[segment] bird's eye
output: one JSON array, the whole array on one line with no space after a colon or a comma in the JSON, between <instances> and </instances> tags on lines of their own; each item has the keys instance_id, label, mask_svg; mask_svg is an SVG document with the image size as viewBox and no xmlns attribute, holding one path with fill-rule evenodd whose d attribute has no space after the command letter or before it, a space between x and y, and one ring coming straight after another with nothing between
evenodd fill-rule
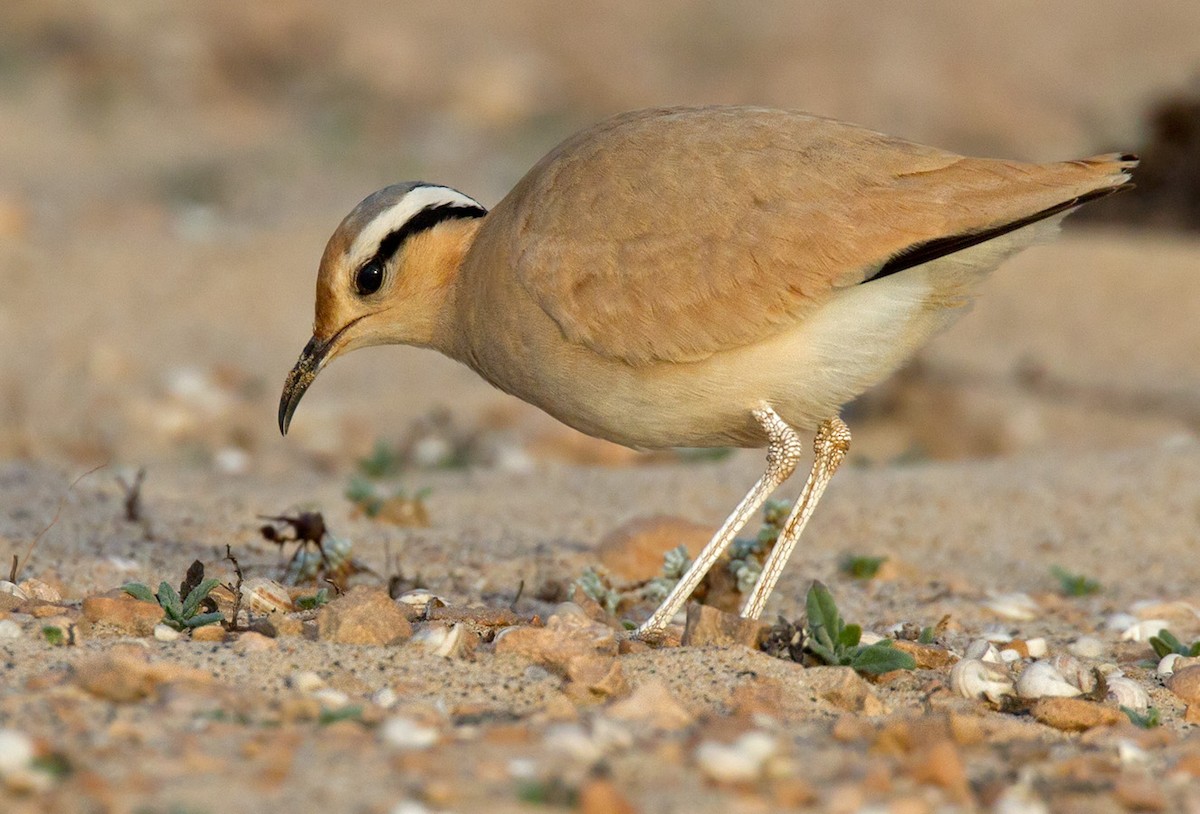
<instances>
[{"instance_id":1,"label":"bird's eye","mask_svg":"<svg viewBox=\"0 0 1200 814\"><path fill-rule=\"evenodd\" d=\"M362 296L370 295L378 291L382 284L384 276L382 264L377 260L371 260L365 264L358 270L355 280L356 292Z\"/></svg>"}]
</instances>

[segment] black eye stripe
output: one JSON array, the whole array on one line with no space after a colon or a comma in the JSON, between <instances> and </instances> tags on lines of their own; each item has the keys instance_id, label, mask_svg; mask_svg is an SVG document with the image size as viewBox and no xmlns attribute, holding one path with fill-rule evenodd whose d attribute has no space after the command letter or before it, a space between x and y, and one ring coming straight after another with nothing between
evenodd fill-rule
<instances>
[{"instance_id":1,"label":"black eye stripe","mask_svg":"<svg viewBox=\"0 0 1200 814\"><path fill-rule=\"evenodd\" d=\"M383 238L373 259L385 264L394 257L405 242L414 235L427 230L446 220L474 218L482 217L488 213L483 207L458 204L442 204L424 208L408 220L399 228L391 232Z\"/></svg>"}]
</instances>

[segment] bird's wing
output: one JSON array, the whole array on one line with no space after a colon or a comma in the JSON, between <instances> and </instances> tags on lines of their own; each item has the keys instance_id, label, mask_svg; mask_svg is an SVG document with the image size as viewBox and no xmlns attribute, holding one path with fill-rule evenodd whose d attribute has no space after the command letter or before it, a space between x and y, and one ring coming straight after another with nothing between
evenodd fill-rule
<instances>
[{"instance_id":1,"label":"bird's wing","mask_svg":"<svg viewBox=\"0 0 1200 814\"><path fill-rule=\"evenodd\" d=\"M839 288L867 281L908 250L955 245L952 239L996 229L1125 180L1117 158L1044 165L967 158L839 122L791 112L745 108L698 108L641 111L614 118L565 141L529 172L492 214L513 229L513 273L569 340L630 364L695 360L767 337L824 303Z\"/></svg>"}]
</instances>

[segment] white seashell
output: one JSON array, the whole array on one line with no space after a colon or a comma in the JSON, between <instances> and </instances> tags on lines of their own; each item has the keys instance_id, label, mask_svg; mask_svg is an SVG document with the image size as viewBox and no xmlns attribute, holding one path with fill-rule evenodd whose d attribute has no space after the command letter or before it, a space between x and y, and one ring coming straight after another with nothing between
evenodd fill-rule
<instances>
[{"instance_id":1,"label":"white seashell","mask_svg":"<svg viewBox=\"0 0 1200 814\"><path fill-rule=\"evenodd\" d=\"M1041 614L1040 606L1026 593L1010 593L993 597L983 603L984 607L1005 618L1022 621L1027 621L1035 619Z\"/></svg>"},{"instance_id":2,"label":"white seashell","mask_svg":"<svg viewBox=\"0 0 1200 814\"><path fill-rule=\"evenodd\" d=\"M1045 638L1039 637L1025 640L1026 646L1029 656L1033 658L1042 658L1046 656L1048 651L1048 646Z\"/></svg>"},{"instance_id":3,"label":"white seashell","mask_svg":"<svg viewBox=\"0 0 1200 814\"><path fill-rule=\"evenodd\" d=\"M11 581L5 580L0 580L0 593L4 593L12 595L21 600L29 599L29 595L20 587Z\"/></svg>"},{"instance_id":4,"label":"white seashell","mask_svg":"<svg viewBox=\"0 0 1200 814\"><path fill-rule=\"evenodd\" d=\"M412 640L422 645L434 655L446 658L452 658L464 655L471 652L473 634L464 623L457 623L452 626L441 624L428 625L418 631L413 635Z\"/></svg>"},{"instance_id":5,"label":"white seashell","mask_svg":"<svg viewBox=\"0 0 1200 814\"><path fill-rule=\"evenodd\" d=\"M1177 663L1183 656L1178 653L1169 653L1161 659L1156 669L1157 676L1164 678L1168 677L1174 673L1176 669Z\"/></svg>"},{"instance_id":6,"label":"white seashell","mask_svg":"<svg viewBox=\"0 0 1200 814\"><path fill-rule=\"evenodd\" d=\"M10 619L4 619L0 621L0 639L15 639L21 637L23 632L21 625Z\"/></svg>"},{"instance_id":7,"label":"white seashell","mask_svg":"<svg viewBox=\"0 0 1200 814\"><path fill-rule=\"evenodd\" d=\"M449 604L447 600L436 595L427 589L418 588L403 593L394 600L398 603L409 607L420 612L424 612L431 608L445 607Z\"/></svg>"},{"instance_id":8,"label":"white seashell","mask_svg":"<svg viewBox=\"0 0 1200 814\"><path fill-rule=\"evenodd\" d=\"M978 660L989 663L997 664L1002 663L1002 659L998 650L994 644L986 639L975 639L967 647L965 651L964 658Z\"/></svg>"},{"instance_id":9,"label":"white seashell","mask_svg":"<svg viewBox=\"0 0 1200 814\"><path fill-rule=\"evenodd\" d=\"M1002 696L1013 694L1014 688L1006 669L1001 666L976 659L964 658L955 664L950 673L950 685L952 690L962 697L974 699L985 698L997 704Z\"/></svg>"},{"instance_id":10,"label":"white seashell","mask_svg":"<svg viewBox=\"0 0 1200 814\"><path fill-rule=\"evenodd\" d=\"M1006 626L1000 625L988 625L982 632L982 638L994 643L1006 643L1012 640L1014 636Z\"/></svg>"},{"instance_id":11,"label":"white seashell","mask_svg":"<svg viewBox=\"0 0 1200 814\"><path fill-rule=\"evenodd\" d=\"M396 716L386 719L380 727L380 736L384 743L394 748L408 750L426 749L434 745L438 740L439 734L436 729L404 716Z\"/></svg>"},{"instance_id":12,"label":"white seashell","mask_svg":"<svg viewBox=\"0 0 1200 814\"><path fill-rule=\"evenodd\" d=\"M1105 644L1100 640L1091 636L1082 636L1071 643L1068 647L1070 653L1080 658L1097 659L1101 657L1105 651Z\"/></svg>"},{"instance_id":13,"label":"white seashell","mask_svg":"<svg viewBox=\"0 0 1200 814\"><path fill-rule=\"evenodd\" d=\"M1096 676L1092 669L1085 665L1072 655L1068 654L1059 654L1047 660L1062 676L1068 683L1078 688L1083 692L1090 692L1096 688Z\"/></svg>"},{"instance_id":14,"label":"white seashell","mask_svg":"<svg viewBox=\"0 0 1200 814\"><path fill-rule=\"evenodd\" d=\"M1073 697L1082 694L1081 689L1067 681L1061 672L1049 661L1038 661L1028 666L1018 678L1015 686L1018 695L1023 698L1062 697Z\"/></svg>"},{"instance_id":15,"label":"white seashell","mask_svg":"<svg viewBox=\"0 0 1200 814\"><path fill-rule=\"evenodd\" d=\"M1131 765L1143 765L1149 762L1150 758L1150 754L1144 749L1134 742L1127 739L1122 739L1118 744L1118 759L1122 764Z\"/></svg>"},{"instance_id":16,"label":"white seashell","mask_svg":"<svg viewBox=\"0 0 1200 814\"><path fill-rule=\"evenodd\" d=\"M171 641L175 641L183 637L181 632L165 624L159 623L153 628L153 635L156 640L167 642Z\"/></svg>"},{"instance_id":17,"label":"white seashell","mask_svg":"<svg viewBox=\"0 0 1200 814\"><path fill-rule=\"evenodd\" d=\"M240 590L243 600L249 612L261 614L288 613L296 608L286 587L278 582L265 578L259 577L247 580L242 583Z\"/></svg>"},{"instance_id":18,"label":"white seashell","mask_svg":"<svg viewBox=\"0 0 1200 814\"><path fill-rule=\"evenodd\" d=\"M752 731L746 733L729 745L713 741L705 741L696 748L695 757L697 765L706 776L716 781L733 783L753 781L760 777L768 760L778 752L778 743L775 737L763 731Z\"/></svg>"},{"instance_id":19,"label":"white seashell","mask_svg":"<svg viewBox=\"0 0 1200 814\"><path fill-rule=\"evenodd\" d=\"M1105 629L1113 631L1122 631L1138 623L1137 617L1131 614L1125 613L1118 613L1108 616L1104 625Z\"/></svg>"},{"instance_id":20,"label":"white seashell","mask_svg":"<svg viewBox=\"0 0 1200 814\"><path fill-rule=\"evenodd\" d=\"M1107 679L1108 694L1107 698L1114 700L1119 706L1126 707L1140 713L1145 713L1149 706L1150 700L1148 693L1140 684L1124 676Z\"/></svg>"},{"instance_id":21,"label":"white seashell","mask_svg":"<svg viewBox=\"0 0 1200 814\"><path fill-rule=\"evenodd\" d=\"M1153 619L1134 623L1122 632L1121 639L1126 641L1145 642L1151 638L1157 636L1164 630L1169 628L1169 622L1161 619Z\"/></svg>"},{"instance_id":22,"label":"white seashell","mask_svg":"<svg viewBox=\"0 0 1200 814\"><path fill-rule=\"evenodd\" d=\"M999 651L999 658L1002 663L1011 664L1021 660L1023 657L1019 651L1011 648L1006 648Z\"/></svg>"}]
</instances>

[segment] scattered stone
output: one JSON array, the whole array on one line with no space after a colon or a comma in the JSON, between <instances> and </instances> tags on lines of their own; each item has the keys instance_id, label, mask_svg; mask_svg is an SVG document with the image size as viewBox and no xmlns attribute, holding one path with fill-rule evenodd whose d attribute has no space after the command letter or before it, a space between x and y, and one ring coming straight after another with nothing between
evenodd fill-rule
<instances>
[{"instance_id":1,"label":"scattered stone","mask_svg":"<svg viewBox=\"0 0 1200 814\"><path fill-rule=\"evenodd\" d=\"M543 629L528 626L509 628L496 637L496 654L512 654L528 659L566 676L572 661L604 656L614 657L619 650L614 630L606 625L594 622L581 614L560 610L551 616Z\"/></svg>"},{"instance_id":2,"label":"scattered stone","mask_svg":"<svg viewBox=\"0 0 1200 814\"><path fill-rule=\"evenodd\" d=\"M305 623L301 620L291 616L284 615L273 617L270 621L270 625L274 629L276 638L287 637L298 637L304 635Z\"/></svg>"},{"instance_id":3,"label":"scattered stone","mask_svg":"<svg viewBox=\"0 0 1200 814\"><path fill-rule=\"evenodd\" d=\"M1082 636L1071 643L1068 647L1068 651L1073 655L1079 658L1094 659L1099 659L1105 654L1105 645L1100 639L1090 636Z\"/></svg>"},{"instance_id":4,"label":"scattered stone","mask_svg":"<svg viewBox=\"0 0 1200 814\"><path fill-rule=\"evenodd\" d=\"M277 649L277 642L272 638L253 631L249 631L239 634L234 645L234 650L241 653L250 653L265 652Z\"/></svg>"},{"instance_id":5,"label":"scattered stone","mask_svg":"<svg viewBox=\"0 0 1200 814\"><path fill-rule=\"evenodd\" d=\"M717 608L697 603L690 603L687 608L687 619L682 640L682 646L715 646L726 647L738 645L757 650L762 634L767 626L758 620L746 619L734 613L728 613Z\"/></svg>"},{"instance_id":6,"label":"scattered stone","mask_svg":"<svg viewBox=\"0 0 1200 814\"><path fill-rule=\"evenodd\" d=\"M1165 811L1168 806L1168 801L1160 785L1143 772L1123 774L1116 782L1113 788L1113 794L1117 802L1130 811L1150 812Z\"/></svg>"},{"instance_id":7,"label":"scattered stone","mask_svg":"<svg viewBox=\"0 0 1200 814\"><path fill-rule=\"evenodd\" d=\"M19 624L10 619L4 619L0 621L0 639L15 639L22 636L22 629Z\"/></svg>"},{"instance_id":8,"label":"scattered stone","mask_svg":"<svg viewBox=\"0 0 1200 814\"><path fill-rule=\"evenodd\" d=\"M1035 719L1044 724L1063 731L1085 731L1096 727L1114 725L1126 719L1125 715L1118 709L1078 698L1060 697L1042 697L1033 704L1031 711Z\"/></svg>"},{"instance_id":9,"label":"scattered stone","mask_svg":"<svg viewBox=\"0 0 1200 814\"><path fill-rule=\"evenodd\" d=\"M1175 671L1165 682L1166 687L1189 706L1200 705L1200 665L1193 665Z\"/></svg>"},{"instance_id":10,"label":"scattered stone","mask_svg":"<svg viewBox=\"0 0 1200 814\"><path fill-rule=\"evenodd\" d=\"M629 692L629 686L619 662L616 658L603 656L595 656L575 659L567 665L567 676L569 682L565 689L568 696L582 702L589 702L622 696Z\"/></svg>"},{"instance_id":11,"label":"scattered stone","mask_svg":"<svg viewBox=\"0 0 1200 814\"><path fill-rule=\"evenodd\" d=\"M175 641L182 637L182 633L174 628L164 623L159 623L154 626L153 631L153 637L157 640L166 642Z\"/></svg>"},{"instance_id":12,"label":"scattered stone","mask_svg":"<svg viewBox=\"0 0 1200 814\"><path fill-rule=\"evenodd\" d=\"M21 602L30 598L23 589L13 582L8 580L0 580L0 594L11 596L15 598Z\"/></svg>"},{"instance_id":13,"label":"scattered stone","mask_svg":"<svg viewBox=\"0 0 1200 814\"><path fill-rule=\"evenodd\" d=\"M404 716L393 716L384 720L379 729L380 736L384 743L394 748L405 750L419 750L426 749L434 745L439 740L439 734L436 728L424 724L412 718Z\"/></svg>"},{"instance_id":14,"label":"scattered stone","mask_svg":"<svg viewBox=\"0 0 1200 814\"><path fill-rule=\"evenodd\" d=\"M191 637L194 641L203 642L224 642L227 636L225 629L218 624L211 624L191 629Z\"/></svg>"},{"instance_id":15,"label":"scattered stone","mask_svg":"<svg viewBox=\"0 0 1200 814\"><path fill-rule=\"evenodd\" d=\"M970 803L972 796L964 762L959 749L953 741L941 740L917 752L910 765L910 771L915 781L941 787L954 802L962 804Z\"/></svg>"},{"instance_id":16,"label":"scattered stone","mask_svg":"<svg viewBox=\"0 0 1200 814\"><path fill-rule=\"evenodd\" d=\"M893 640L890 646L907 653L913 657L918 669L942 669L956 663L957 657L945 648L906 640Z\"/></svg>"},{"instance_id":17,"label":"scattered stone","mask_svg":"<svg viewBox=\"0 0 1200 814\"><path fill-rule=\"evenodd\" d=\"M384 590L360 585L323 606L317 617L319 637L323 640L344 644L373 645L385 645L401 642L411 637L412 628L405 615Z\"/></svg>"},{"instance_id":18,"label":"scattered stone","mask_svg":"<svg viewBox=\"0 0 1200 814\"><path fill-rule=\"evenodd\" d=\"M694 723L695 719L679 702L664 683L654 678L638 685L628 697L614 703L606 709L606 714L611 718L635 724L642 724L652 729L670 732L686 729Z\"/></svg>"},{"instance_id":19,"label":"scattered stone","mask_svg":"<svg viewBox=\"0 0 1200 814\"><path fill-rule=\"evenodd\" d=\"M160 685L183 683L198 685L207 685L213 682L212 676L204 671L170 663L152 663L148 661L144 650L127 648L115 649L106 655L88 657L75 662L73 682L86 691L100 698L117 702L131 702L153 695Z\"/></svg>"},{"instance_id":20,"label":"scattered stone","mask_svg":"<svg viewBox=\"0 0 1200 814\"><path fill-rule=\"evenodd\" d=\"M82 604L83 618L91 624L91 636L125 636L148 637L153 635L154 628L163 618L163 609L156 603L138 600L128 596L119 597L99 596L86 597Z\"/></svg>"},{"instance_id":21,"label":"scattered stone","mask_svg":"<svg viewBox=\"0 0 1200 814\"><path fill-rule=\"evenodd\" d=\"M685 546L690 557L694 558L714 534L711 527L680 518L660 515L632 520L617 528L601 541L596 550L596 557L614 575L629 581L645 581L658 576L662 570L665 553L681 545Z\"/></svg>"},{"instance_id":22,"label":"scattered stone","mask_svg":"<svg viewBox=\"0 0 1200 814\"><path fill-rule=\"evenodd\" d=\"M23 733L13 729L0 728L0 779L4 779L15 773L26 769L35 756L35 748L32 739Z\"/></svg>"},{"instance_id":23,"label":"scattered stone","mask_svg":"<svg viewBox=\"0 0 1200 814\"><path fill-rule=\"evenodd\" d=\"M611 779L605 778L590 778L579 789L577 808L580 814L636 814L637 810L622 793Z\"/></svg>"},{"instance_id":24,"label":"scattered stone","mask_svg":"<svg viewBox=\"0 0 1200 814\"><path fill-rule=\"evenodd\" d=\"M290 676L287 683L296 690L306 693L312 693L325 687L326 683L323 678L313 671L301 671Z\"/></svg>"},{"instance_id":25,"label":"scattered stone","mask_svg":"<svg viewBox=\"0 0 1200 814\"><path fill-rule=\"evenodd\" d=\"M295 605L288 588L275 580L259 577L244 580L239 588L245 610L252 614L269 615L284 614L295 610Z\"/></svg>"},{"instance_id":26,"label":"scattered stone","mask_svg":"<svg viewBox=\"0 0 1200 814\"><path fill-rule=\"evenodd\" d=\"M1035 599L1024 593L1010 593L993 597L983 603L985 608L1004 618L1020 621L1030 621L1035 619L1041 614L1041 610Z\"/></svg>"},{"instance_id":27,"label":"scattered stone","mask_svg":"<svg viewBox=\"0 0 1200 814\"><path fill-rule=\"evenodd\" d=\"M883 715L890 711L875 693L871 685L856 672L848 667L814 667L805 671L804 675L811 683L811 691L838 708L850 712L860 713L869 717Z\"/></svg>"},{"instance_id":28,"label":"scattered stone","mask_svg":"<svg viewBox=\"0 0 1200 814\"><path fill-rule=\"evenodd\" d=\"M20 591L29 598L52 603L60 602L62 598L60 591L47 583L35 578L31 578L23 581L19 584Z\"/></svg>"},{"instance_id":29,"label":"scattered stone","mask_svg":"<svg viewBox=\"0 0 1200 814\"><path fill-rule=\"evenodd\" d=\"M716 782L734 784L755 781L762 775L767 761L778 752L778 743L775 737L768 733L756 730L744 734L729 745L713 741L704 741L696 748L695 757L698 766L705 775Z\"/></svg>"}]
</instances>

